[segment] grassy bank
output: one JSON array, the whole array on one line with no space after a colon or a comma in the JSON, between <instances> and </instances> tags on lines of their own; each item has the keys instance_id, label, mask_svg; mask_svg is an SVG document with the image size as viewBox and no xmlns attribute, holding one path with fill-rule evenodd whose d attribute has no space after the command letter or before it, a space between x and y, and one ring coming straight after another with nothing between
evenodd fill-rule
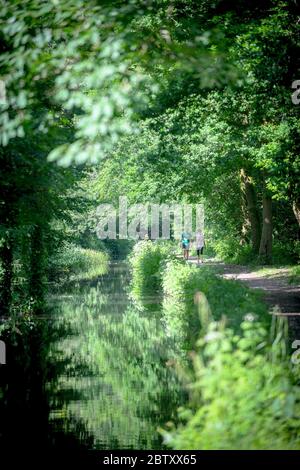
<instances>
[{"instance_id":1,"label":"grassy bank","mask_svg":"<svg viewBox=\"0 0 300 470\"><path fill-rule=\"evenodd\" d=\"M106 273L108 269L109 256L106 252L83 248L73 244L65 244L56 255L51 258L49 273L49 277L50 281L57 285L64 285L71 283L87 280L92 280Z\"/></svg>"},{"instance_id":2,"label":"grassy bank","mask_svg":"<svg viewBox=\"0 0 300 470\"><path fill-rule=\"evenodd\" d=\"M298 265L291 268L290 277L290 283L293 284L300 284L300 265Z\"/></svg>"},{"instance_id":3,"label":"grassy bank","mask_svg":"<svg viewBox=\"0 0 300 470\"><path fill-rule=\"evenodd\" d=\"M177 260L167 263L164 273L163 280L163 291L164 295L163 306L163 315L169 332L179 338L186 338L187 344L191 346L197 337L200 328L199 317L195 300L195 296L198 292L204 294L208 301L213 319L215 320L226 319L227 325L238 331L246 315L251 314L255 319L266 323L271 321L266 307L261 298L261 294L250 289L240 282L222 279L215 274L210 268L201 266L201 268L194 265L190 265Z\"/></svg>"},{"instance_id":4,"label":"grassy bank","mask_svg":"<svg viewBox=\"0 0 300 470\"><path fill-rule=\"evenodd\" d=\"M197 344L199 350L192 355L192 370L181 370L180 374L189 393L189 403L179 410L180 425L168 424L168 428L162 431L166 444L174 449L212 450L216 449L235 450L259 450L300 449L300 407L299 366L292 363L286 351L286 327L281 323L274 325L274 333L270 342L270 329L263 327L260 322L253 322L250 318L241 323L241 332L238 336L232 329L226 328L219 322L210 322L205 332L201 334Z\"/></svg>"},{"instance_id":5,"label":"grassy bank","mask_svg":"<svg viewBox=\"0 0 300 470\"><path fill-rule=\"evenodd\" d=\"M189 396L187 404L179 410L176 424L169 423L161 432L168 447L175 449L205 450L211 449L300 449L300 410L299 365L291 361L287 340L287 324L284 319L272 318L259 292L250 289L240 282L221 278L207 266L198 267L178 260L164 258L161 252L159 262L154 263L152 256L156 256L155 248L147 247L147 256L143 258L143 263L132 263L134 279L143 285L143 278L148 279L153 266L159 266L154 287L163 297L161 316L167 335L171 335L181 351L195 349L188 364L186 353L182 364L180 360L175 365ZM147 292L151 290L152 283L148 283Z\"/></svg>"},{"instance_id":6,"label":"grassy bank","mask_svg":"<svg viewBox=\"0 0 300 470\"><path fill-rule=\"evenodd\" d=\"M165 266L167 261L175 257L174 250L172 245L148 241L142 241L136 244L130 257L129 258L132 274L131 293L134 299L145 306L149 304L146 299L152 300L154 296L161 297L162 293L162 285Z\"/></svg>"},{"instance_id":7,"label":"grassy bank","mask_svg":"<svg viewBox=\"0 0 300 470\"><path fill-rule=\"evenodd\" d=\"M238 331L245 316L250 314L256 319L264 323L270 322L270 317L266 306L262 300L261 293L250 289L240 282L220 278L214 269L202 265L198 267L176 259L173 248L169 244L146 242L138 242L130 258L132 274L131 292L134 298L146 306L148 298L151 302L154 298L161 302L162 308L162 318L167 329L167 333L175 337L186 348L191 349L198 335L200 326L198 312L194 301L196 293L204 293L209 303L213 318L217 320L224 318L229 326Z\"/></svg>"}]
</instances>

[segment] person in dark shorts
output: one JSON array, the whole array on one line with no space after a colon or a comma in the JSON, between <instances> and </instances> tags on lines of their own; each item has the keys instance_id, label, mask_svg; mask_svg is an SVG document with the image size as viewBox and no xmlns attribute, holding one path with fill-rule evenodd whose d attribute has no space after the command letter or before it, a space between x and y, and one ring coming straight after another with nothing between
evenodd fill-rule
<instances>
[{"instance_id":1,"label":"person in dark shorts","mask_svg":"<svg viewBox=\"0 0 300 470\"><path fill-rule=\"evenodd\" d=\"M203 252L205 244L204 235L201 229L198 229L195 236L196 240L197 261L198 265L200 262L203 263Z\"/></svg>"}]
</instances>

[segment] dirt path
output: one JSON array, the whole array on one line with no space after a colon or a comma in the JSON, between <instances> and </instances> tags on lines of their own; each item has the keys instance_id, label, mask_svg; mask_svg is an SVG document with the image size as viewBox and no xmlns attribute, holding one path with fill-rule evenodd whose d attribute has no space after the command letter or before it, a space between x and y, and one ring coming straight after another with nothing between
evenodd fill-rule
<instances>
[{"instance_id":1,"label":"dirt path","mask_svg":"<svg viewBox=\"0 0 300 470\"><path fill-rule=\"evenodd\" d=\"M280 315L287 316L290 327L294 332L294 336L300 338L300 285L289 285L289 272L288 268L271 268L257 267L253 268L246 266L232 265L213 261L209 261L203 265L215 266L219 274L224 278L238 280L246 283L250 288L263 290L264 296L264 301L268 304L275 314ZM194 264L197 260L191 259L190 262Z\"/></svg>"},{"instance_id":2,"label":"dirt path","mask_svg":"<svg viewBox=\"0 0 300 470\"><path fill-rule=\"evenodd\" d=\"M275 270L272 272L267 272L256 270L252 271L248 268L244 266L240 266L224 265L224 271L222 275L224 278L240 280L244 282L250 287L256 289L261 289L264 293L265 300L271 307L280 309L281 313L285 315L300 315L300 287L288 284L288 269L283 268Z\"/></svg>"}]
</instances>

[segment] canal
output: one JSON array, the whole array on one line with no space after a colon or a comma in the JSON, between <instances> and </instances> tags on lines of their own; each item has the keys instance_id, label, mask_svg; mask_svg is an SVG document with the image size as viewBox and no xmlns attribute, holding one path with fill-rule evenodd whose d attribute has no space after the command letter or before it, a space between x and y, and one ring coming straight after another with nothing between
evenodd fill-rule
<instances>
[{"instance_id":1,"label":"canal","mask_svg":"<svg viewBox=\"0 0 300 470\"><path fill-rule=\"evenodd\" d=\"M29 455L38 447L46 452L65 451L75 455L85 450L114 449L163 449L164 445L158 429L175 420L178 406L183 403L184 393L176 372L171 365L181 353L166 332L161 318L159 298L142 299L137 303L130 296L130 273L125 262L112 262L107 274L92 282L81 283L51 296L49 309L40 319L38 331L31 342L31 350L26 351L26 345L11 346L8 356L4 394L1 403L2 418L0 440L3 447L22 447Z\"/></svg>"}]
</instances>

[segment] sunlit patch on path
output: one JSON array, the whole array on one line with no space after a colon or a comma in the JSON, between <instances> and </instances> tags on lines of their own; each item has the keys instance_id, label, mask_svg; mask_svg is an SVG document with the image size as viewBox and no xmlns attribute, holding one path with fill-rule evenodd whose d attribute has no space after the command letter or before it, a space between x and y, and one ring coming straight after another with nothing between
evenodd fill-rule
<instances>
[{"instance_id":1,"label":"sunlit patch on path","mask_svg":"<svg viewBox=\"0 0 300 470\"><path fill-rule=\"evenodd\" d=\"M228 264L212 260L208 260L204 263L199 265L200 269L203 266L210 266L215 268L219 275L226 279L238 280L244 282L252 289L259 289L263 292L266 303L270 305L273 314L287 316L289 319L289 323L293 330L300 333L300 285L289 285L289 275L290 273L288 268L280 268L252 267ZM197 264L197 260L192 258L188 261L193 264Z\"/></svg>"}]
</instances>

